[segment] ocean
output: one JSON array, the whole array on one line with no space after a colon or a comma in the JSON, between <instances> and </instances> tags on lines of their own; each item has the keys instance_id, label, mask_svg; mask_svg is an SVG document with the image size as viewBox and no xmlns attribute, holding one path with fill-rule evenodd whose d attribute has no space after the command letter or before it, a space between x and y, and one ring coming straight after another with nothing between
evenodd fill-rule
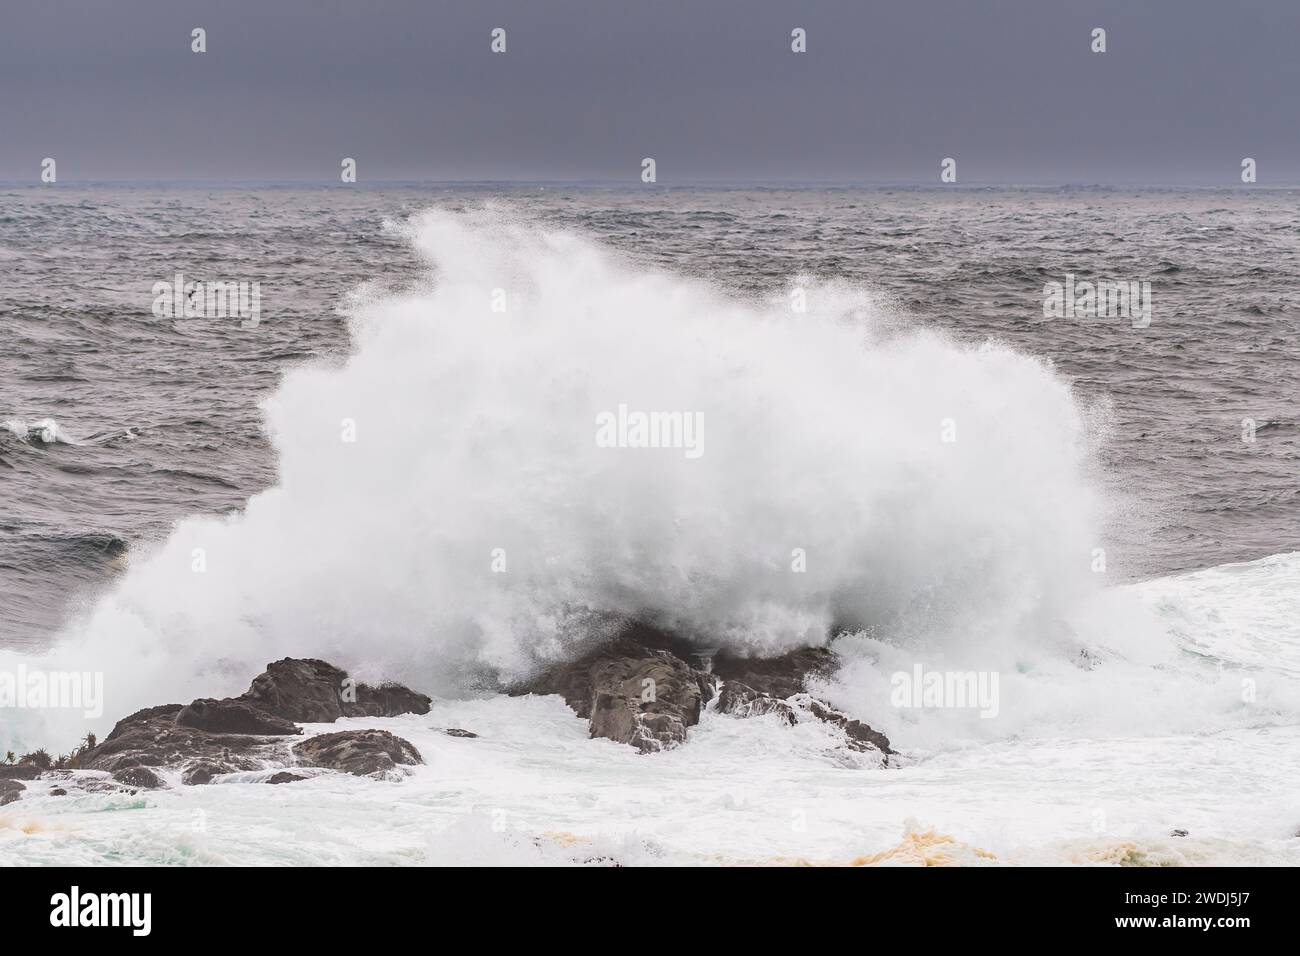
<instances>
[{"instance_id":1,"label":"ocean","mask_svg":"<svg viewBox=\"0 0 1300 956\"><path fill-rule=\"evenodd\" d=\"M102 716L11 710L0 721L0 749L68 748L141 706L240 692L270 659L321 656L368 678L396 678L437 696L430 716L341 722L386 727L417 744L427 764L402 783L323 778L290 787L183 787L140 795L29 796L0 810L2 863L767 863L1300 863L1300 812L1291 798L1300 732L1300 345L1300 191L1271 189L709 188L412 184L362 187L107 185L0 189L0 601L0 663L104 673ZM885 770L836 749L826 729L707 713L680 750L647 756L595 739L558 698L503 698L493 682L565 653L594 611L647 618L704 644L770 652L834 637L845 666L818 692L891 737L902 758ZM998 712L891 704L891 678L919 666L999 675ZM623 406L700 416L699 457L671 448L599 448L594 418ZM168 313L155 287L188 282L257 284L257 319ZM1137 315L1045 315L1045 289L1111 281L1134 288ZM441 727L469 727L479 739L446 738Z\"/></svg>"}]
</instances>

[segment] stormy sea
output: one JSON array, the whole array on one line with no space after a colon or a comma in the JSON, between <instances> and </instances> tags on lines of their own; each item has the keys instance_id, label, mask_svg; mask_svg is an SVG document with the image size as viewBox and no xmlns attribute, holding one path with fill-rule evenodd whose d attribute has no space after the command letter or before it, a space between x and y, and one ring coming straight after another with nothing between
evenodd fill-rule
<instances>
[{"instance_id":1,"label":"stormy sea","mask_svg":"<svg viewBox=\"0 0 1300 956\"><path fill-rule=\"evenodd\" d=\"M0 744L0 864L96 864L1299 864L1300 816L1294 784L1300 732L1300 191L1283 189L955 188L621 188L565 185L149 186L0 188ZM273 661L323 660L371 689L393 681L429 700L316 720L231 705ZM186 734L253 727L266 749L196 777L182 752L125 761L107 737L128 714L191 701ZM274 742L373 729L405 742L378 771L346 772ZM622 658L584 670L583 682L622 675L584 711L563 668L621 639ZM1119 311L1096 309L1080 290L1112 282L1134 290ZM54 700L50 675L72 675L81 699ZM818 661L764 685L773 661ZM626 650L628 632L658 635L644 650Z\"/></svg>"}]
</instances>

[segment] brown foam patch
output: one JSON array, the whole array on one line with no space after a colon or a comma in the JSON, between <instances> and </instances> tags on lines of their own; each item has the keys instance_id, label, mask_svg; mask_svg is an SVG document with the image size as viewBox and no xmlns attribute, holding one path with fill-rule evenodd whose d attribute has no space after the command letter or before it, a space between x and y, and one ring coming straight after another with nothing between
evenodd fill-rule
<instances>
[{"instance_id":1,"label":"brown foam patch","mask_svg":"<svg viewBox=\"0 0 1300 956\"><path fill-rule=\"evenodd\" d=\"M908 829L899 843L882 851L852 858L846 861L816 860L801 857L777 858L765 862L777 865L821 867L847 866L852 867L885 865L906 866L955 866L984 865L1002 862L996 854L932 829Z\"/></svg>"},{"instance_id":2,"label":"brown foam patch","mask_svg":"<svg viewBox=\"0 0 1300 956\"><path fill-rule=\"evenodd\" d=\"M0 830L8 830L30 835L47 832L58 832L67 831L67 827L60 824L51 824L39 817L20 817L16 815L5 817L0 817Z\"/></svg>"}]
</instances>

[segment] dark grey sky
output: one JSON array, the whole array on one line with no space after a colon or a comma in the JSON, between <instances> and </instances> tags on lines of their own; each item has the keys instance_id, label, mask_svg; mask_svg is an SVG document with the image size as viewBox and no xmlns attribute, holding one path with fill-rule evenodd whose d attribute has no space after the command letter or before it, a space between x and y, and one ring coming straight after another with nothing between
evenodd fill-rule
<instances>
[{"instance_id":1,"label":"dark grey sky","mask_svg":"<svg viewBox=\"0 0 1300 956\"><path fill-rule=\"evenodd\" d=\"M1300 182L1300 0L538 0L0 0L0 180L38 181L42 157L55 157L60 180L337 180L341 158L356 157L361 181L392 179L638 180L642 156L656 158L660 184L694 181L936 182L942 157L956 157L960 182L1238 183L1241 158L1257 159L1260 185ZM790 31L798 25L808 32L808 53L790 52ZM207 28L208 53L190 52L190 29ZM1106 28L1108 53L1090 53L1091 28ZM508 53L488 51L493 27L507 29Z\"/></svg>"}]
</instances>

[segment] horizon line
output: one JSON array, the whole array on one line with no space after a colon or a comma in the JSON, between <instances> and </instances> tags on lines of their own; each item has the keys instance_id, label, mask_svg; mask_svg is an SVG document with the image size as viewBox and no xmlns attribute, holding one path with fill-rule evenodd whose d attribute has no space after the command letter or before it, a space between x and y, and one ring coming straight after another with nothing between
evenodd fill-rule
<instances>
[{"instance_id":1,"label":"horizon line","mask_svg":"<svg viewBox=\"0 0 1300 956\"><path fill-rule=\"evenodd\" d=\"M976 189L1240 189L1244 190L1300 188L1300 182L1254 183L1198 181L1174 182L1140 181L1101 182L1093 181L1056 181L1026 182L983 180L949 183L910 180L716 179L682 180L670 183L643 183L637 180L593 178L575 179L472 179L391 178L345 183L328 179L202 179L157 178L153 179L81 179L50 183L0 179L0 188L32 188L57 189L62 186L184 186L228 187L283 186L349 189L382 186L533 186L623 188L630 190L660 190L706 188L893 188L951 190Z\"/></svg>"}]
</instances>

